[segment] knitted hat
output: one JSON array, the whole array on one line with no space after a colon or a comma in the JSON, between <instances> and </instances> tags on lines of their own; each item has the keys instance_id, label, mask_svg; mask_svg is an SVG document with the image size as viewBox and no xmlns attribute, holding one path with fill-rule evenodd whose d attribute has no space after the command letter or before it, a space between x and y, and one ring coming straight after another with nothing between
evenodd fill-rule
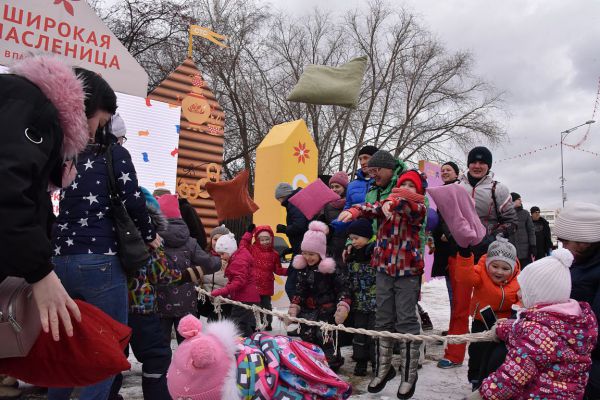
<instances>
[{"instance_id":1,"label":"knitted hat","mask_svg":"<svg viewBox=\"0 0 600 400\"><path fill-rule=\"evenodd\" d=\"M468 154L467 164L473 163L477 161L480 161L488 165L491 170L493 160L491 151L485 147L479 146L472 149Z\"/></svg>"},{"instance_id":2,"label":"knitted hat","mask_svg":"<svg viewBox=\"0 0 600 400\"><path fill-rule=\"evenodd\" d=\"M140 186L140 190L144 196L145 202L146 200L146 206L149 207L153 207L156 211L160 210L160 208L159 204L154 196L149 191L149 190L144 187Z\"/></svg>"},{"instance_id":3,"label":"knitted hat","mask_svg":"<svg viewBox=\"0 0 600 400\"><path fill-rule=\"evenodd\" d=\"M377 147L370 145L368 145L361 148L358 153L358 156L363 155L368 155L372 156L379 150Z\"/></svg>"},{"instance_id":4,"label":"knitted hat","mask_svg":"<svg viewBox=\"0 0 600 400\"><path fill-rule=\"evenodd\" d=\"M517 254L516 249L508 240L500 236L497 236L496 240L489 245L486 260L486 267L488 267L492 261L502 261L507 263L510 267L512 272L514 272L514 269L517 258Z\"/></svg>"},{"instance_id":5,"label":"knitted hat","mask_svg":"<svg viewBox=\"0 0 600 400\"><path fill-rule=\"evenodd\" d=\"M235 399L240 398L236 382L236 364L234 356L236 351L238 332L233 322L227 320L205 324L204 330L201 321L189 314L179 322L178 331L185 339L178 347L174 353L167 375L167 382L169 393L173 399L208 400Z\"/></svg>"},{"instance_id":6,"label":"knitted hat","mask_svg":"<svg viewBox=\"0 0 600 400\"><path fill-rule=\"evenodd\" d=\"M589 203L581 203L569 202L560 212L557 217L555 223L554 232L557 238L567 240L586 243L593 243L600 242L600 206Z\"/></svg>"},{"instance_id":7,"label":"knitted hat","mask_svg":"<svg viewBox=\"0 0 600 400\"><path fill-rule=\"evenodd\" d=\"M398 178L396 186L399 188L403 182L407 181L411 181L415 186L418 194L425 195L425 189L427 186L427 182L422 176L419 171L414 170L410 170L405 172Z\"/></svg>"},{"instance_id":8,"label":"knitted hat","mask_svg":"<svg viewBox=\"0 0 600 400\"><path fill-rule=\"evenodd\" d=\"M111 130L113 135L118 138L127 136L126 135L126 127L124 122L121 116L117 113L111 117Z\"/></svg>"},{"instance_id":9,"label":"knitted hat","mask_svg":"<svg viewBox=\"0 0 600 400\"><path fill-rule=\"evenodd\" d=\"M230 233L229 229L223 224L221 225L216 227L212 229L210 233L210 237L211 239L216 235L226 235Z\"/></svg>"},{"instance_id":10,"label":"knitted hat","mask_svg":"<svg viewBox=\"0 0 600 400\"><path fill-rule=\"evenodd\" d=\"M396 168L397 162L395 158L394 158L392 154L384 150L380 150L375 153L371 157L368 162L368 167L373 168L384 168L393 170Z\"/></svg>"},{"instance_id":11,"label":"knitted hat","mask_svg":"<svg viewBox=\"0 0 600 400\"><path fill-rule=\"evenodd\" d=\"M537 206L533 206L532 208L531 206L530 213L532 214L536 212L540 212L541 211L539 207Z\"/></svg>"},{"instance_id":12,"label":"knitted hat","mask_svg":"<svg viewBox=\"0 0 600 400\"><path fill-rule=\"evenodd\" d=\"M445 166L447 165L451 167L455 172L458 176L460 172L458 165L454 162L453 161L449 161L445 163L441 166Z\"/></svg>"},{"instance_id":13,"label":"knitted hat","mask_svg":"<svg viewBox=\"0 0 600 400\"><path fill-rule=\"evenodd\" d=\"M177 196L178 195L167 194L160 196L157 200L161 211L166 218L181 218L181 214L179 206L179 202Z\"/></svg>"},{"instance_id":14,"label":"knitted hat","mask_svg":"<svg viewBox=\"0 0 600 400\"><path fill-rule=\"evenodd\" d=\"M521 197L518 193L514 192L511 192L511 197L513 202L519 199L521 199Z\"/></svg>"},{"instance_id":15,"label":"knitted hat","mask_svg":"<svg viewBox=\"0 0 600 400\"><path fill-rule=\"evenodd\" d=\"M348 176L345 172L341 171L334 173L333 175L329 180L329 186L333 183L337 183L345 188L346 188L349 182Z\"/></svg>"},{"instance_id":16,"label":"knitted hat","mask_svg":"<svg viewBox=\"0 0 600 400\"><path fill-rule=\"evenodd\" d=\"M290 196L292 194L293 190L292 186L287 183L283 182L278 184L275 190L275 197L276 199L283 198Z\"/></svg>"},{"instance_id":17,"label":"knitted hat","mask_svg":"<svg viewBox=\"0 0 600 400\"><path fill-rule=\"evenodd\" d=\"M215 245L215 251L218 253L226 253L230 255L234 253L238 249L237 243L233 234L229 233L219 237Z\"/></svg>"},{"instance_id":18,"label":"knitted hat","mask_svg":"<svg viewBox=\"0 0 600 400\"><path fill-rule=\"evenodd\" d=\"M364 218L360 218L351 222L347 228L347 233L348 235L352 234L370 239L373 235L373 229L372 222L369 220Z\"/></svg>"},{"instance_id":19,"label":"knitted hat","mask_svg":"<svg viewBox=\"0 0 600 400\"><path fill-rule=\"evenodd\" d=\"M301 243L301 250L304 251L317 253L321 256L321 260L326 258L327 235L329 232L327 225L322 222L318 221L312 221L309 225L309 229L304 235L303 239Z\"/></svg>"},{"instance_id":20,"label":"knitted hat","mask_svg":"<svg viewBox=\"0 0 600 400\"><path fill-rule=\"evenodd\" d=\"M171 194L171 191L168 189L162 188L158 188L154 190L152 194L155 198L157 198L165 194Z\"/></svg>"},{"instance_id":21,"label":"knitted hat","mask_svg":"<svg viewBox=\"0 0 600 400\"><path fill-rule=\"evenodd\" d=\"M529 308L541 303L565 303L570 299L571 289L571 277L569 269L574 259L572 254L565 248L554 250L551 255L536 261L530 264L518 275L517 279L521 289L521 294L524 307Z\"/></svg>"}]
</instances>

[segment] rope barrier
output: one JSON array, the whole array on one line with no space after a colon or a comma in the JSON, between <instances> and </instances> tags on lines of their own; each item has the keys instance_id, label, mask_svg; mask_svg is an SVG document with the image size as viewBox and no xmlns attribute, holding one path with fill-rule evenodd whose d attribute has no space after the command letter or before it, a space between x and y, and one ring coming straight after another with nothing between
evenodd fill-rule
<instances>
[{"instance_id":1,"label":"rope barrier","mask_svg":"<svg viewBox=\"0 0 600 400\"><path fill-rule=\"evenodd\" d=\"M315 321L297 317L291 317L286 313L265 309L255 305L249 305L220 296L211 296L209 292L199 287L195 288L199 293L198 300L205 302L207 297L212 298L214 310L221 320L221 305L224 303L244 308L253 312L258 325L262 326L259 330L265 329L266 324L262 325L264 321L256 314L270 315L278 318L283 321L287 325L291 322L320 328L323 333L323 337L329 339L334 332L334 348L337 348L338 331L341 331L356 334L360 334L378 338L388 338L405 341L443 342L444 346L448 344L458 344L478 342L488 342L497 340L494 331L487 331L480 333L472 333L460 335L450 335L444 336L433 334L426 335L422 334L395 333L387 331L376 331L359 328L346 327L342 324L336 325L321 321Z\"/></svg>"}]
</instances>

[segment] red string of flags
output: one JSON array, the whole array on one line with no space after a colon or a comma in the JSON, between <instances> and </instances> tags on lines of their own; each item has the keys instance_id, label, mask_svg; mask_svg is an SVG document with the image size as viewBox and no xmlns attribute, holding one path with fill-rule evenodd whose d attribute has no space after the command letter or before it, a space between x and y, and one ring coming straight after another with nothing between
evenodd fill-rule
<instances>
[{"instance_id":1,"label":"red string of flags","mask_svg":"<svg viewBox=\"0 0 600 400\"><path fill-rule=\"evenodd\" d=\"M556 147L560 145L560 143L557 143L550 145L526 152L522 153L496 161L494 162L499 163L510 160L517 159L532 155L535 153L546 150Z\"/></svg>"},{"instance_id":2,"label":"red string of flags","mask_svg":"<svg viewBox=\"0 0 600 400\"><path fill-rule=\"evenodd\" d=\"M572 145L564 143L564 145L575 150L581 151L584 152L600 157L600 153L580 148L579 149L576 145Z\"/></svg>"},{"instance_id":3,"label":"red string of flags","mask_svg":"<svg viewBox=\"0 0 600 400\"><path fill-rule=\"evenodd\" d=\"M594 120L598 108L600 103L600 77L598 83L598 88L594 105L594 107L592 115L591 120ZM585 135L582 138L577 144L575 144L573 148L577 148L583 144L588 138L591 128L591 124L588 124Z\"/></svg>"}]
</instances>

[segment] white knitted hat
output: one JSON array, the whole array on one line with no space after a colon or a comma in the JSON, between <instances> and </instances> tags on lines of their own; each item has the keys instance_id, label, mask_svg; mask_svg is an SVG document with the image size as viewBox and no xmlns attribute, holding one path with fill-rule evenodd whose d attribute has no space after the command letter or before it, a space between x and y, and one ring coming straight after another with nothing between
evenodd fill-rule
<instances>
[{"instance_id":1,"label":"white knitted hat","mask_svg":"<svg viewBox=\"0 0 600 400\"><path fill-rule=\"evenodd\" d=\"M230 255L234 253L238 249L237 243L233 234L229 233L219 237L215 245L215 251L218 253L226 253Z\"/></svg>"},{"instance_id":2,"label":"white knitted hat","mask_svg":"<svg viewBox=\"0 0 600 400\"><path fill-rule=\"evenodd\" d=\"M569 202L561 211L558 215L555 222L554 232L557 238L573 241L587 243L593 243L600 242L600 206L589 203L585 203Z\"/></svg>"},{"instance_id":3,"label":"white knitted hat","mask_svg":"<svg viewBox=\"0 0 600 400\"><path fill-rule=\"evenodd\" d=\"M517 279L521 289L521 294L524 307L529 308L541 303L562 303L566 302L570 299L571 289L571 277L569 269L574 259L570 251L563 249L557 249L549 256L536 261L530 264L518 275Z\"/></svg>"},{"instance_id":4,"label":"white knitted hat","mask_svg":"<svg viewBox=\"0 0 600 400\"><path fill-rule=\"evenodd\" d=\"M511 271L514 272L514 268L516 263L517 258L517 254L516 249L509 241L501 236L497 236L496 240L489 245L487 254L486 259L486 269L492 261L504 261L511 267Z\"/></svg>"},{"instance_id":5,"label":"white knitted hat","mask_svg":"<svg viewBox=\"0 0 600 400\"><path fill-rule=\"evenodd\" d=\"M126 136L127 130L126 132L126 127L124 121L121 116L117 113L111 117L111 131L114 136L118 138Z\"/></svg>"}]
</instances>

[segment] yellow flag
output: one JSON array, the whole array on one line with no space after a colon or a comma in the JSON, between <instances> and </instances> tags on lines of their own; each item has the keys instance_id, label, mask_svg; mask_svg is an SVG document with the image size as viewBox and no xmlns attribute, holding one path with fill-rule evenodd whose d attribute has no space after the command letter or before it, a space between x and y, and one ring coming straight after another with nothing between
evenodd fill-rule
<instances>
[{"instance_id":1,"label":"yellow flag","mask_svg":"<svg viewBox=\"0 0 600 400\"><path fill-rule=\"evenodd\" d=\"M188 56L191 57L192 55L192 40L193 36L199 36L204 38L219 46L224 48L228 47L226 44L220 41L228 38L229 37L214 32L206 28L196 25L191 25L189 32L189 39Z\"/></svg>"}]
</instances>

